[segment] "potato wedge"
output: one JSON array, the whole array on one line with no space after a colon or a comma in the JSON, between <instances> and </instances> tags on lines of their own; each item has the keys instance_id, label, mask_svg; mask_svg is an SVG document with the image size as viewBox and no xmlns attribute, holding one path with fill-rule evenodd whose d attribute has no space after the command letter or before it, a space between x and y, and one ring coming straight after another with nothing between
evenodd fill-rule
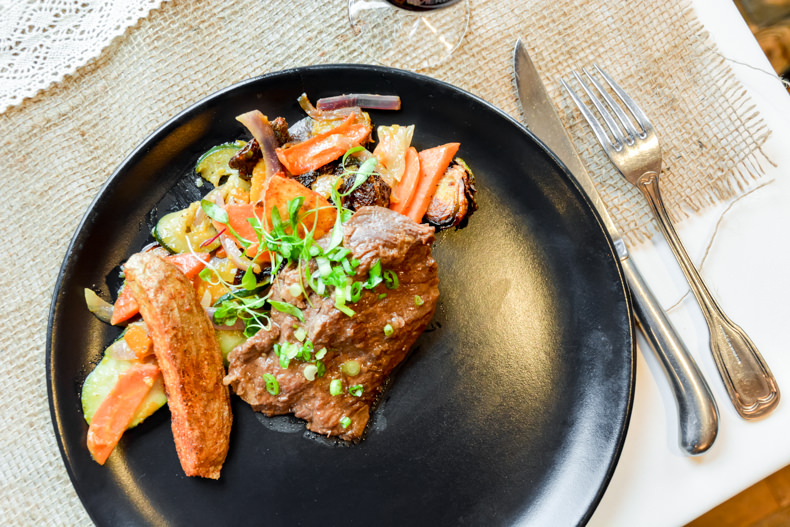
<instances>
[{"instance_id":1,"label":"potato wedge","mask_svg":"<svg viewBox=\"0 0 790 527\"><path fill-rule=\"evenodd\" d=\"M173 264L153 254L139 253L132 256L124 266L127 283L149 330L158 364L162 372L172 418L171 423L176 448L181 465L186 475L218 479L228 450L232 418L228 388L223 384L224 370L222 354L212 326L200 304L191 281Z\"/></svg>"}]
</instances>

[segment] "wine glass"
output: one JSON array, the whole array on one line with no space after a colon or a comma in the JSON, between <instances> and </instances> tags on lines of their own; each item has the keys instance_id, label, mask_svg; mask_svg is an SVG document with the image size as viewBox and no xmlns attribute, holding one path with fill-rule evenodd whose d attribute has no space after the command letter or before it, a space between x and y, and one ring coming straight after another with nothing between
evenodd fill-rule
<instances>
[{"instance_id":1,"label":"wine glass","mask_svg":"<svg viewBox=\"0 0 790 527\"><path fill-rule=\"evenodd\" d=\"M446 61L461 43L468 27L470 15L469 0L349 0L348 5L349 18L355 38L363 51L374 61L389 66L415 70L434 67Z\"/></svg>"}]
</instances>

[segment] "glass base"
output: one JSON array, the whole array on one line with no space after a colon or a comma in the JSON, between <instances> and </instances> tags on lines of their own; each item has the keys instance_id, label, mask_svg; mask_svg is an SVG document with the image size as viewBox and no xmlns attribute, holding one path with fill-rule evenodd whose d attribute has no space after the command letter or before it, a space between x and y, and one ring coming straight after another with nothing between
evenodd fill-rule
<instances>
[{"instance_id":1,"label":"glass base","mask_svg":"<svg viewBox=\"0 0 790 527\"><path fill-rule=\"evenodd\" d=\"M417 70L434 67L448 60L462 41L468 27L470 15L469 0L463 0L445 8L419 12L400 9L383 0L349 0L348 5L349 18L355 39L367 56L372 60L383 65L405 69Z\"/></svg>"}]
</instances>

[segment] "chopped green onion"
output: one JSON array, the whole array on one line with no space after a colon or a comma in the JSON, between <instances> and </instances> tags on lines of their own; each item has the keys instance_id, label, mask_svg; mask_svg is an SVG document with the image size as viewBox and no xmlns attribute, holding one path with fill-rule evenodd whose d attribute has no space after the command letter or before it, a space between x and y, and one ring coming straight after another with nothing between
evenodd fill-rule
<instances>
[{"instance_id":1,"label":"chopped green onion","mask_svg":"<svg viewBox=\"0 0 790 527\"><path fill-rule=\"evenodd\" d=\"M359 384L351 386L348 389L349 394L356 397L360 397L362 395L363 391L364 390L363 385Z\"/></svg>"},{"instance_id":2,"label":"chopped green onion","mask_svg":"<svg viewBox=\"0 0 790 527\"><path fill-rule=\"evenodd\" d=\"M301 349L300 355L302 360L306 361L310 361L312 352L314 348L312 342L308 340L304 344Z\"/></svg>"},{"instance_id":3,"label":"chopped green onion","mask_svg":"<svg viewBox=\"0 0 790 527\"><path fill-rule=\"evenodd\" d=\"M278 382L276 378L272 373L266 373L262 375L266 383L266 388L267 392L274 396L278 395L280 391Z\"/></svg>"},{"instance_id":4,"label":"chopped green onion","mask_svg":"<svg viewBox=\"0 0 790 527\"><path fill-rule=\"evenodd\" d=\"M365 285L365 288L372 289L376 286L383 281L382 274L382 269L380 260L376 260L378 261L372 266L368 272L368 279Z\"/></svg>"},{"instance_id":5,"label":"chopped green onion","mask_svg":"<svg viewBox=\"0 0 790 527\"><path fill-rule=\"evenodd\" d=\"M348 376L353 377L359 374L361 370L361 365L358 361L354 360L350 360L343 363L340 368L341 372Z\"/></svg>"},{"instance_id":6,"label":"chopped green onion","mask_svg":"<svg viewBox=\"0 0 790 527\"><path fill-rule=\"evenodd\" d=\"M336 396L342 393L342 381L339 379L333 379L330 383L330 395L335 396Z\"/></svg>"},{"instance_id":7,"label":"chopped green onion","mask_svg":"<svg viewBox=\"0 0 790 527\"><path fill-rule=\"evenodd\" d=\"M397 275L394 271L390 270L386 270L382 272L385 285L389 289L397 289L399 286L399 281Z\"/></svg>"},{"instance_id":8,"label":"chopped green onion","mask_svg":"<svg viewBox=\"0 0 790 527\"><path fill-rule=\"evenodd\" d=\"M287 369L292 359L296 358L298 354L302 351L301 347L293 343L286 342L282 344L275 344L273 348L275 355L278 356L281 368Z\"/></svg>"},{"instance_id":9,"label":"chopped green onion","mask_svg":"<svg viewBox=\"0 0 790 527\"><path fill-rule=\"evenodd\" d=\"M386 293L382 293L378 295L378 299L380 300L385 298L387 295Z\"/></svg>"},{"instance_id":10,"label":"chopped green onion","mask_svg":"<svg viewBox=\"0 0 790 527\"><path fill-rule=\"evenodd\" d=\"M326 356L327 351L326 347L323 347L316 353L315 358L319 360L324 358L325 354Z\"/></svg>"},{"instance_id":11,"label":"chopped green onion","mask_svg":"<svg viewBox=\"0 0 790 527\"><path fill-rule=\"evenodd\" d=\"M318 267L318 274L322 277L326 277L332 275L332 267L329 259L325 257L316 257L315 260Z\"/></svg>"},{"instance_id":12,"label":"chopped green onion","mask_svg":"<svg viewBox=\"0 0 790 527\"><path fill-rule=\"evenodd\" d=\"M339 262L345 258L351 251L344 247L339 246L334 249L327 254L327 256L330 260L335 262Z\"/></svg>"},{"instance_id":13,"label":"chopped green onion","mask_svg":"<svg viewBox=\"0 0 790 527\"><path fill-rule=\"evenodd\" d=\"M294 283L289 286L288 290L291 296L295 298L297 298L301 295L302 291L302 286L298 283Z\"/></svg>"},{"instance_id":14,"label":"chopped green onion","mask_svg":"<svg viewBox=\"0 0 790 527\"><path fill-rule=\"evenodd\" d=\"M351 309L344 304L346 299L344 293L343 288L335 288L335 307L340 311L350 317L355 316L355 311Z\"/></svg>"},{"instance_id":15,"label":"chopped green onion","mask_svg":"<svg viewBox=\"0 0 790 527\"><path fill-rule=\"evenodd\" d=\"M303 373L304 377L309 381L314 381L319 368L313 364L309 364L304 367Z\"/></svg>"},{"instance_id":16,"label":"chopped green onion","mask_svg":"<svg viewBox=\"0 0 790 527\"><path fill-rule=\"evenodd\" d=\"M348 416L344 416L340 421L341 426L345 429L346 428L351 425L351 420Z\"/></svg>"},{"instance_id":17,"label":"chopped green onion","mask_svg":"<svg viewBox=\"0 0 790 527\"><path fill-rule=\"evenodd\" d=\"M299 341L303 343L306 337L306 330L302 327L300 327L295 330L294 335L294 337Z\"/></svg>"},{"instance_id":18,"label":"chopped green onion","mask_svg":"<svg viewBox=\"0 0 790 527\"><path fill-rule=\"evenodd\" d=\"M355 273L354 268L353 270L350 263L347 258L343 258L340 262L345 272L349 275L354 275Z\"/></svg>"},{"instance_id":19,"label":"chopped green onion","mask_svg":"<svg viewBox=\"0 0 790 527\"><path fill-rule=\"evenodd\" d=\"M324 363L320 360L316 360L315 364L317 368L316 375L316 377L320 377L319 378L324 376L326 372L326 368Z\"/></svg>"},{"instance_id":20,"label":"chopped green onion","mask_svg":"<svg viewBox=\"0 0 790 527\"><path fill-rule=\"evenodd\" d=\"M383 330L386 337L390 337L394 333L394 329L389 323L384 326Z\"/></svg>"},{"instance_id":21,"label":"chopped green onion","mask_svg":"<svg viewBox=\"0 0 790 527\"><path fill-rule=\"evenodd\" d=\"M354 282L351 286L349 299L353 302L359 301L362 295L363 290L363 286L362 282Z\"/></svg>"},{"instance_id":22,"label":"chopped green onion","mask_svg":"<svg viewBox=\"0 0 790 527\"><path fill-rule=\"evenodd\" d=\"M415 295L414 298L414 302L416 306L420 306L424 304L424 300L418 295Z\"/></svg>"}]
</instances>

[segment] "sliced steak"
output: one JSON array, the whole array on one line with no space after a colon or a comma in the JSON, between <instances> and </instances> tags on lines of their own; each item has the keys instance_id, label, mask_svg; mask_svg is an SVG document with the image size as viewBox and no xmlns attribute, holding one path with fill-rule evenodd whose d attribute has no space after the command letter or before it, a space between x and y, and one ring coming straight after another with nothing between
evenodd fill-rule
<instances>
[{"instance_id":1,"label":"sliced steak","mask_svg":"<svg viewBox=\"0 0 790 527\"><path fill-rule=\"evenodd\" d=\"M381 260L382 267L397 274L399 284L396 289L387 289L383 283L372 290L366 290L359 301L349 305L356 313L352 318L336 310L332 296L323 297L311 292L309 304L301 297L297 299L289 293L289 286L299 281L298 271L291 267L281 272L273 285L272 299L290 303L302 308L305 320L302 324L293 315L272 311L272 330L261 331L231 352L229 370L224 382L256 410L270 416L291 413L307 421L307 428L317 433L351 440L361 438L369 418L370 408L380 393L385 380L406 355L433 316L439 295L437 265L430 253L435 234L432 227L417 224L404 216L381 207L361 207L344 226L344 245L360 263L356 278L365 280L371 267ZM328 349L324 360L326 374L310 382L304 375L306 362L293 359L285 370L274 351L274 344L297 343L296 328L304 328L308 340L312 342L315 350ZM264 374L273 374L279 384L279 394L273 395L267 391ZM361 367L358 375L347 376L340 367L348 361L356 361ZM330 395L330 382L335 379L342 380L343 393L335 396ZM349 386L363 386L361 396L349 394ZM389 336L384 333L387 324L393 329ZM343 426L344 416L351 420Z\"/></svg>"}]
</instances>

